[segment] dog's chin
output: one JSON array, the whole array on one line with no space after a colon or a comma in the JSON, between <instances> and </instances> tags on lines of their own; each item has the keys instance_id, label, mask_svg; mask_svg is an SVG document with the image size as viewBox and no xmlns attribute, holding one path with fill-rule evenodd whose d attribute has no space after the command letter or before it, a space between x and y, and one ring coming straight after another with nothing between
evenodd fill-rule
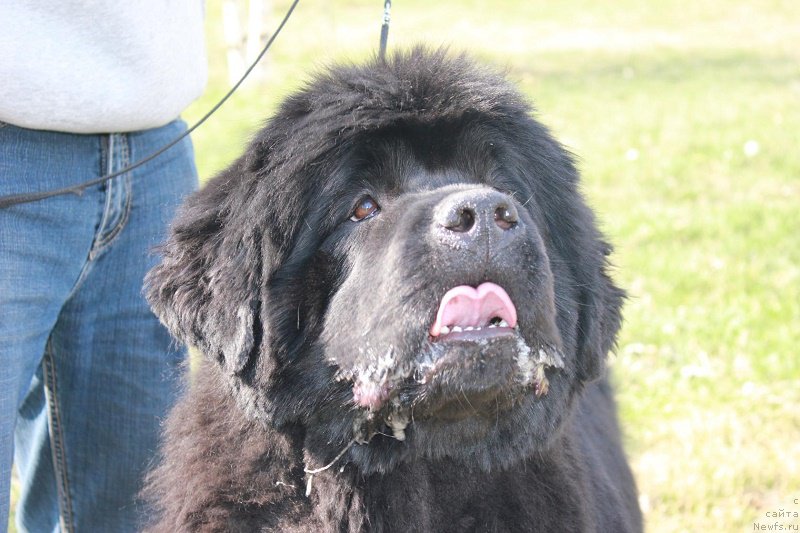
<instances>
[{"instance_id":1,"label":"dog's chin","mask_svg":"<svg viewBox=\"0 0 800 533\"><path fill-rule=\"evenodd\" d=\"M435 459L448 458L487 469L505 468L547 442L557 424L553 419L562 409L556 408L564 394L563 358L556 347L544 343L528 344L516 328L491 328L493 329L456 332L425 342L420 354L408 365L402 365L404 371L384 380L354 380L354 400L357 406L353 429L354 447L349 455L362 472L389 471L402 462L417 457Z\"/></svg>"},{"instance_id":2,"label":"dog's chin","mask_svg":"<svg viewBox=\"0 0 800 533\"><path fill-rule=\"evenodd\" d=\"M457 401L451 406L443 406L426 418L412 420L405 430L404 441L397 440L390 428L374 434L368 442L352 446L346 460L364 475L376 473L386 474L395 470L404 463L431 460L445 460L457 467L487 472L507 470L539 450L547 448L558 433L567 409L567 391L561 387L566 382L556 373L551 381L551 390L546 398L537 397L533 391L520 395L507 406L500 405L477 415L473 411L469 416Z\"/></svg>"}]
</instances>

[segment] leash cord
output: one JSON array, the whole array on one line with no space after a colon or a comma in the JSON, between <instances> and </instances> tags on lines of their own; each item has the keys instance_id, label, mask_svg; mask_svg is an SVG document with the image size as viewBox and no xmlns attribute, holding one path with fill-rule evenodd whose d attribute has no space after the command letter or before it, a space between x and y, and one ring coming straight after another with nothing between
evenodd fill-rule
<instances>
[{"instance_id":1,"label":"leash cord","mask_svg":"<svg viewBox=\"0 0 800 533\"><path fill-rule=\"evenodd\" d=\"M391 0L385 0L384 5L383 20L381 28L380 40L379 55L381 61L385 61L385 56L387 47L391 10Z\"/></svg>"}]
</instances>

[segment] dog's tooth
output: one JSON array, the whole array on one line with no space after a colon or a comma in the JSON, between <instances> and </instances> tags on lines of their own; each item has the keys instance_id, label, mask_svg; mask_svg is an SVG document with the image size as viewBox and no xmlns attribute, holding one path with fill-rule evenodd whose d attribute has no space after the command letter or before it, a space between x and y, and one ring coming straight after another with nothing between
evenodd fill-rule
<instances>
[{"instance_id":1,"label":"dog's tooth","mask_svg":"<svg viewBox=\"0 0 800 533\"><path fill-rule=\"evenodd\" d=\"M479 331L482 330L482 327L478 326L474 328L475 331Z\"/></svg>"},{"instance_id":2,"label":"dog's tooth","mask_svg":"<svg viewBox=\"0 0 800 533\"><path fill-rule=\"evenodd\" d=\"M463 329L459 326L453 326L451 329L452 332L461 332L462 330Z\"/></svg>"},{"instance_id":3,"label":"dog's tooth","mask_svg":"<svg viewBox=\"0 0 800 533\"><path fill-rule=\"evenodd\" d=\"M464 331L473 331L474 328L470 326L466 326L468 327L464 327Z\"/></svg>"},{"instance_id":4,"label":"dog's tooth","mask_svg":"<svg viewBox=\"0 0 800 533\"><path fill-rule=\"evenodd\" d=\"M509 325L507 321L502 319L498 325L500 327L509 327Z\"/></svg>"},{"instance_id":5,"label":"dog's tooth","mask_svg":"<svg viewBox=\"0 0 800 533\"><path fill-rule=\"evenodd\" d=\"M494 324L490 324L489 326L488 324L488 328L495 328L498 326Z\"/></svg>"},{"instance_id":6,"label":"dog's tooth","mask_svg":"<svg viewBox=\"0 0 800 533\"><path fill-rule=\"evenodd\" d=\"M440 334L445 335L451 332L450 328L446 326L442 326L440 329Z\"/></svg>"}]
</instances>

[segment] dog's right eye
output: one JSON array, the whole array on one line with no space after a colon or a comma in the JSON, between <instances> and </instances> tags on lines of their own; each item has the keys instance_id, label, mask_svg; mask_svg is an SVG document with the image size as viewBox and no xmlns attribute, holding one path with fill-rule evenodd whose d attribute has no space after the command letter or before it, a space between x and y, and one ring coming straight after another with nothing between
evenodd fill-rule
<instances>
[{"instance_id":1,"label":"dog's right eye","mask_svg":"<svg viewBox=\"0 0 800 533\"><path fill-rule=\"evenodd\" d=\"M370 196L365 196L360 199L353 211L350 220L355 222L359 222L374 216L380 212L380 208L375 200Z\"/></svg>"}]
</instances>

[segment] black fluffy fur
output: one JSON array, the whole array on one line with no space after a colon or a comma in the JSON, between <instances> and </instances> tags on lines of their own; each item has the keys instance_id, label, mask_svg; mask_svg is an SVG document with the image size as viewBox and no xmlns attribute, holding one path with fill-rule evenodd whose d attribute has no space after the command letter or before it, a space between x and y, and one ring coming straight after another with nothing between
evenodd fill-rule
<instances>
[{"instance_id":1,"label":"black fluffy fur","mask_svg":"<svg viewBox=\"0 0 800 533\"><path fill-rule=\"evenodd\" d=\"M580 193L572 158L530 114L532 109L505 80L464 57L418 48L383 61L330 69L287 100L238 161L186 202L163 249L163 261L147 277L147 294L154 311L180 340L198 346L206 357L189 390L167 421L162 462L147 479L148 530L164 532L193 531L363 532L530 531L628 532L642 530L634 482L624 456L604 362L616 339L623 295L606 274L608 250ZM515 344L503 339L482 345L437 343L427 335L442 295L451 287L487 282L503 285L515 304L520 318ZM510 244L482 237L474 249L446 245L437 217L445 203L497 195L520 213ZM539 397L527 381L520 382L520 344L550 352L561 364L546 367L550 390ZM413 414L404 441L396 440L383 422L393 403ZM387 400L373 409L358 403L355 382L384 387ZM424 384L418 378L421 354L456 362ZM368 194L382 207L375 217L359 222L350 221L353 207ZM397 376L373 375L376 362L386 353ZM309 497L305 470L335 464L314 476Z\"/></svg>"}]
</instances>

